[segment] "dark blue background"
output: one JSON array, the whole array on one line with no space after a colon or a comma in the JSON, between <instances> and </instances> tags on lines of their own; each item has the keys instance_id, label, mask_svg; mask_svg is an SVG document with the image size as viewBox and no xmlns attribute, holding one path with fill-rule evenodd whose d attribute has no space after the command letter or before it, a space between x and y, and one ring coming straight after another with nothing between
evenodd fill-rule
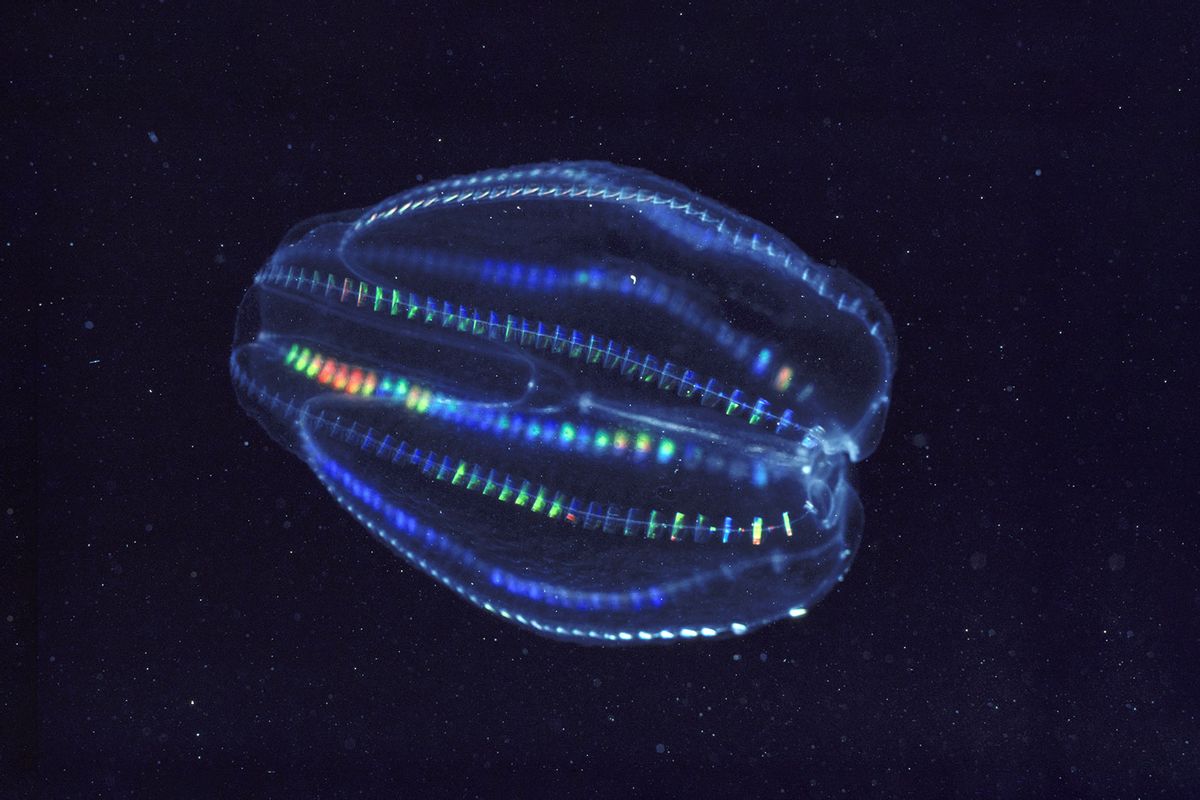
<instances>
[{"instance_id":1,"label":"dark blue background","mask_svg":"<svg viewBox=\"0 0 1200 800\"><path fill-rule=\"evenodd\" d=\"M5 540L23 547L4 567L22 596L5 603L4 737L0 789L15 797L343 797L808 796L1189 797L1200 791L1196 522L1197 19L1189 4L1022 10L1003 4L911 12L877 6L682 6L650 14L638 3L515 9L144 3L118 12L53 5L6 13L5 266L12 365ZM902 356L884 445L858 472L868 520L863 548L845 583L803 620L730 641L623 650L585 649L537 638L470 607L387 553L334 504L300 462L273 445L237 405L226 373L235 309L254 272L291 224L315 213L367 204L428 178L554 158L599 158L650 169L774 226L817 258L847 267L876 290L896 320Z\"/></svg>"}]
</instances>

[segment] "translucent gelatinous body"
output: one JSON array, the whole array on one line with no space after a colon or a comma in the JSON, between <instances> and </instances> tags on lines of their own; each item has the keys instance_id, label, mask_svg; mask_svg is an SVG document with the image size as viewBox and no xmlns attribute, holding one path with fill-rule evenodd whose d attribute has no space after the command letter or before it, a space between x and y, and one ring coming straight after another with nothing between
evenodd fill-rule
<instances>
[{"instance_id":1,"label":"translucent gelatinous body","mask_svg":"<svg viewBox=\"0 0 1200 800\"><path fill-rule=\"evenodd\" d=\"M782 617L801 615L843 576L861 539L861 508L848 478L848 464L871 453L882 432L896 350L890 320L869 289L844 272L814 263L779 233L648 172L601 163L563 163L495 170L420 186L370 208L311 219L294 228L256 278L241 308L231 370L241 402L274 438L305 460L334 496L389 547L473 603L544 634L583 642L630 643L735 634Z\"/></svg>"}]
</instances>

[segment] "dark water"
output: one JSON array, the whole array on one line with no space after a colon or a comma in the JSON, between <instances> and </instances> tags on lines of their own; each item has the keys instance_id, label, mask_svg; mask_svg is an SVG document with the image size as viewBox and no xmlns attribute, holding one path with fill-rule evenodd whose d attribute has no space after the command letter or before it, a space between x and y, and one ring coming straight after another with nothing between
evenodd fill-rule
<instances>
[{"instance_id":1,"label":"dark water","mask_svg":"<svg viewBox=\"0 0 1200 800\"><path fill-rule=\"evenodd\" d=\"M11 797L274 797L809 796L1190 797L1200 790L1195 679L1200 587L1194 520L1197 151L1196 16L1188 7L903 12L887 4L840 9L607 6L510 10L278 5L239 9L153 4L112 13L50 5L7 14L8 104L4 140L9 377L4 524L18 554L5 560L5 646L15 677L0 684L0 791ZM855 475L867 526L848 577L808 615L729 640L610 651L548 641L480 612L386 552L240 410L227 371L235 312L252 277L291 224L315 213L367 204L423 181L505 164L594 158L650 169L774 227L819 260L847 268L876 291L896 323L900 357L884 439Z\"/></svg>"}]
</instances>

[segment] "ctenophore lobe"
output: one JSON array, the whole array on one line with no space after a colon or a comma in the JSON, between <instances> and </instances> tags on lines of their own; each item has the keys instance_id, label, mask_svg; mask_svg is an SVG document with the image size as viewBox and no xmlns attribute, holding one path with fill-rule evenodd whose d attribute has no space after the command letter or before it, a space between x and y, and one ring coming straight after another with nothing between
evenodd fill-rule
<instances>
[{"instance_id":1,"label":"ctenophore lobe","mask_svg":"<svg viewBox=\"0 0 1200 800\"><path fill-rule=\"evenodd\" d=\"M581 642L634 643L738 634L773 620L805 614L845 573L861 539L862 509L849 480L849 464L870 455L881 435L896 358L891 320L869 289L843 271L818 264L772 229L648 172L602 163L557 163L488 171L413 188L368 209L314 218L295 227L257 276L240 309L231 370L241 403L277 441L305 460L334 497L390 548L479 607L547 635Z\"/></svg>"}]
</instances>

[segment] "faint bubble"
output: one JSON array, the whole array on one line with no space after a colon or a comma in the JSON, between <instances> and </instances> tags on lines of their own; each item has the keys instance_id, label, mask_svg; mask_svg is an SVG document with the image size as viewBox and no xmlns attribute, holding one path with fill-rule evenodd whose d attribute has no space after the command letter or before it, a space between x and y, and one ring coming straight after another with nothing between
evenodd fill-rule
<instances>
[{"instance_id":1,"label":"faint bubble","mask_svg":"<svg viewBox=\"0 0 1200 800\"><path fill-rule=\"evenodd\" d=\"M1127 561L1123 554L1115 553L1108 558L1108 566L1110 570L1115 572L1123 570Z\"/></svg>"},{"instance_id":2,"label":"faint bubble","mask_svg":"<svg viewBox=\"0 0 1200 800\"><path fill-rule=\"evenodd\" d=\"M657 753L661 754L665 752L665 745L661 743L655 745L655 749Z\"/></svg>"},{"instance_id":3,"label":"faint bubble","mask_svg":"<svg viewBox=\"0 0 1200 800\"><path fill-rule=\"evenodd\" d=\"M985 553L977 551L970 556L969 563L971 568L976 571L984 569L987 564L987 557Z\"/></svg>"},{"instance_id":4,"label":"faint bubble","mask_svg":"<svg viewBox=\"0 0 1200 800\"><path fill-rule=\"evenodd\" d=\"M915 447L924 449L929 445L927 434L919 433L912 436L911 442Z\"/></svg>"},{"instance_id":5,"label":"faint bubble","mask_svg":"<svg viewBox=\"0 0 1200 800\"><path fill-rule=\"evenodd\" d=\"M94 329L94 324L92 320L87 320L83 323L83 327L87 330L91 330Z\"/></svg>"}]
</instances>

